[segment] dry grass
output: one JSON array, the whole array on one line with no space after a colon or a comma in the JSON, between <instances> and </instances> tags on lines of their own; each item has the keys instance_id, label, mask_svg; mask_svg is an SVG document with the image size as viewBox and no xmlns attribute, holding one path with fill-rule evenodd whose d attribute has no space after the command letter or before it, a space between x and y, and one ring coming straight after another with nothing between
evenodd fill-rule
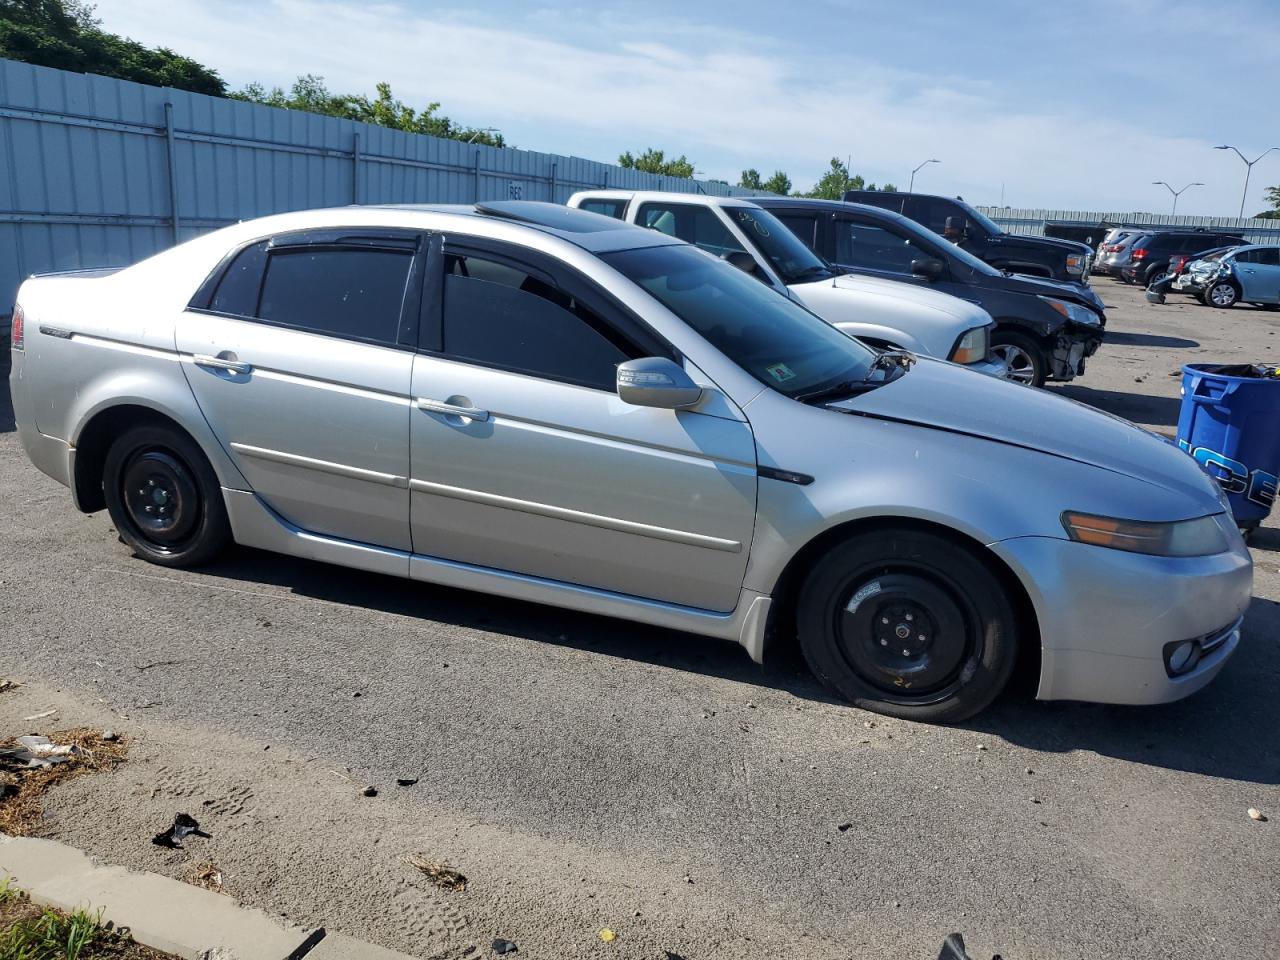
<instances>
[{"instance_id":1,"label":"dry grass","mask_svg":"<svg viewBox=\"0 0 1280 960\"><path fill-rule=\"evenodd\" d=\"M223 892L223 879L221 871L215 864L205 863L196 867L187 880L190 884L218 893Z\"/></svg>"},{"instance_id":2,"label":"dry grass","mask_svg":"<svg viewBox=\"0 0 1280 960\"><path fill-rule=\"evenodd\" d=\"M0 831L13 836L26 835L38 824L43 814L42 796L52 786L84 774L110 770L124 761L128 748L123 738L114 742L102 741L100 730L85 727L47 733L51 742L58 745L74 744L78 749L67 761L43 768L17 771L11 775L16 778L16 793L0 801ZM15 746L15 738L0 742L0 746Z\"/></svg>"},{"instance_id":3,"label":"dry grass","mask_svg":"<svg viewBox=\"0 0 1280 960\"><path fill-rule=\"evenodd\" d=\"M412 854L406 858L407 862L418 869L437 886L449 890L461 892L466 890L467 878L458 871L443 863L434 862L427 859L421 854Z\"/></svg>"}]
</instances>

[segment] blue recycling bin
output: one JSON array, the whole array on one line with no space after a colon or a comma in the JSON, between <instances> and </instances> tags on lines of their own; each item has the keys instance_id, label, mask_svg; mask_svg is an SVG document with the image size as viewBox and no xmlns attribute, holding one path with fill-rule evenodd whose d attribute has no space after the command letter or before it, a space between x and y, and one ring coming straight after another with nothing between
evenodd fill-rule
<instances>
[{"instance_id":1,"label":"blue recycling bin","mask_svg":"<svg viewBox=\"0 0 1280 960\"><path fill-rule=\"evenodd\" d=\"M1183 366L1182 397L1177 435L1178 446L1195 458L1221 485L1228 496L1236 523L1244 532L1254 530L1269 514L1277 493L1277 475L1280 471L1280 369L1261 365L1237 364L1229 365L1193 364Z\"/></svg>"}]
</instances>

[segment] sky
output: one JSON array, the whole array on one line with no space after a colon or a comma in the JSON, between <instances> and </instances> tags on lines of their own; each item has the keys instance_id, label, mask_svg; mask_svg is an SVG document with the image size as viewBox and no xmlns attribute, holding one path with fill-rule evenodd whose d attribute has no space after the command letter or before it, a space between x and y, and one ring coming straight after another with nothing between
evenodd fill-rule
<instances>
[{"instance_id":1,"label":"sky","mask_svg":"<svg viewBox=\"0 0 1280 960\"><path fill-rule=\"evenodd\" d=\"M913 166L936 157L916 176L916 190L961 196L980 205L1169 213L1173 198L1159 180L1183 188L1178 214L1237 215L1246 167L1233 152L1212 149L1230 143L1251 159L1280 142L1280 0L913 0L737 0L733 2L477 0L464 4L408 0L96 0L104 28L150 45L163 45L217 69L233 89L252 81L287 87L298 74L321 74L332 91L370 93L383 80L411 107L439 100L442 113L465 125L500 128L510 145L612 162L622 151L656 147L694 160L700 176L737 182L742 169L785 170L798 189L809 189L836 155L869 180L906 187ZM1264 209L1263 188L1280 184L1280 149L1254 166L1245 215Z\"/></svg>"}]
</instances>

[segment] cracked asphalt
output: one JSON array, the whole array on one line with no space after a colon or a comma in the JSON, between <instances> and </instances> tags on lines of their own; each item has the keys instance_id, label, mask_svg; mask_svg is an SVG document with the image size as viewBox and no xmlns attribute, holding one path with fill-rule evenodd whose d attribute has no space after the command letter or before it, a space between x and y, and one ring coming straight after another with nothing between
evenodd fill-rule
<instances>
[{"instance_id":1,"label":"cracked asphalt","mask_svg":"<svg viewBox=\"0 0 1280 960\"><path fill-rule=\"evenodd\" d=\"M0 670L162 744L173 731L206 730L229 743L265 745L347 770L354 781L393 790L396 776L420 777L389 806L379 830L390 836L448 819L486 830L485 874L466 868L476 890L471 932L456 924L432 942L439 956L487 950L480 931L509 930L525 956L706 957L779 956L933 959L946 933L962 930L977 957L1056 958L1275 957L1280 929L1280 533L1274 516L1255 538L1256 586L1240 650L1213 685L1190 700L1153 709L1037 702L1016 691L971 723L945 729L888 720L831 701L790 656L758 669L738 648L706 639L243 550L201 571L165 571L129 557L104 516L76 514L67 492L27 463L13 428L6 369L0 412ZM1096 280L1110 311L1109 339L1078 384L1050 388L1170 434L1176 421L1181 362L1279 359L1280 315L1245 307L1220 312L1180 298L1152 307L1133 288ZM315 885L321 850L343 841L340 820L300 836L286 859L267 846L242 868L278 877L269 887L245 880L245 898L300 917L309 910L277 875ZM424 941L371 899L346 918L347 932L416 953ZM52 820L50 831L105 854L116 849L117 822L81 809L83 822ZM615 913L619 940L606 946L595 937L600 901ZM515 874L533 850L558 866L523 884ZM0 721L21 725L0 697ZM1248 807L1271 815L1268 823L1250 821Z\"/></svg>"}]
</instances>

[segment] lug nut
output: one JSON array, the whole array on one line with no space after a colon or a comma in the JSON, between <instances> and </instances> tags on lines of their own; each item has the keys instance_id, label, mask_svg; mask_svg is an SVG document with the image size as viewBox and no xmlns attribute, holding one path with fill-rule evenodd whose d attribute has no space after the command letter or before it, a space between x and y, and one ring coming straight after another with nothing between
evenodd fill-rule
<instances>
[{"instance_id":1,"label":"lug nut","mask_svg":"<svg viewBox=\"0 0 1280 960\"><path fill-rule=\"evenodd\" d=\"M926 641L926 636L923 634L919 634L918 637L918 641L922 643Z\"/></svg>"},{"instance_id":2,"label":"lug nut","mask_svg":"<svg viewBox=\"0 0 1280 960\"><path fill-rule=\"evenodd\" d=\"M902 651L903 656L910 656L910 652L909 650L904 648Z\"/></svg>"},{"instance_id":3,"label":"lug nut","mask_svg":"<svg viewBox=\"0 0 1280 960\"><path fill-rule=\"evenodd\" d=\"M882 638L880 641L880 645L883 646L887 646L887 640Z\"/></svg>"},{"instance_id":4,"label":"lug nut","mask_svg":"<svg viewBox=\"0 0 1280 960\"><path fill-rule=\"evenodd\" d=\"M913 614L909 613L905 614L905 618L908 622L913 620Z\"/></svg>"}]
</instances>

